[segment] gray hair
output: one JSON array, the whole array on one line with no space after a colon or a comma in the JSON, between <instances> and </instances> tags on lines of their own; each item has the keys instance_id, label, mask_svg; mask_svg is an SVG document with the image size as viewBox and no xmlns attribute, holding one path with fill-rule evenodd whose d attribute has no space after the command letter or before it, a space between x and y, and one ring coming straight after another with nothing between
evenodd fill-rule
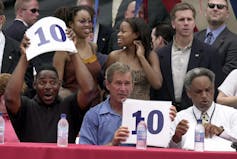
<instances>
[{"instance_id":1,"label":"gray hair","mask_svg":"<svg viewBox=\"0 0 237 159\"><path fill-rule=\"evenodd\" d=\"M114 73L117 72L125 74L126 73L130 72L132 76L132 78L133 80L133 76L131 68L126 64L124 64L120 62L116 62L112 64L106 69L105 75L105 79L110 83L112 82Z\"/></svg>"},{"instance_id":2,"label":"gray hair","mask_svg":"<svg viewBox=\"0 0 237 159\"><path fill-rule=\"evenodd\" d=\"M198 77L203 76L205 76L209 78L213 85L215 81L215 74L210 70L206 68L198 67L200 68L195 68L187 72L187 73L184 80L184 85L186 89L189 89L191 85L193 80Z\"/></svg>"}]
</instances>

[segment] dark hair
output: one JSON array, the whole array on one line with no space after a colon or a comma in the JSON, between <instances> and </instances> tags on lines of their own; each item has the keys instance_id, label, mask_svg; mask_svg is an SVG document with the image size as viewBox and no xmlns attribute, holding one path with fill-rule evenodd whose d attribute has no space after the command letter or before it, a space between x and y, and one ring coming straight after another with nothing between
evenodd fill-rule
<instances>
[{"instance_id":1,"label":"dark hair","mask_svg":"<svg viewBox=\"0 0 237 159\"><path fill-rule=\"evenodd\" d=\"M68 21L69 17L69 8L67 7L60 7L58 8L57 8L54 12L53 16L58 18L64 21L67 27L69 27L69 19Z\"/></svg>"},{"instance_id":2,"label":"dark hair","mask_svg":"<svg viewBox=\"0 0 237 159\"><path fill-rule=\"evenodd\" d=\"M150 34L151 32L149 26L145 23L144 19L135 17L133 18L129 18L122 20L125 22L129 23L129 24L133 31L134 32L138 34L138 36L137 40L141 40L142 43L144 47L145 51L145 57L148 58L148 56L151 50L151 38Z\"/></svg>"},{"instance_id":3,"label":"dark hair","mask_svg":"<svg viewBox=\"0 0 237 159\"><path fill-rule=\"evenodd\" d=\"M41 71L48 70L52 71L56 73L57 77L59 77L58 74L58 73L55 67L51 65L47 64L42 64L44 65L39 66L37 70L36 79L37 79L39 74L40 74Z\"/></svg>"},{"instance_id":4,"label":"dark hair","mask_svg":"<svg viewBox=\"0 0 237 159\"><path fill-rule=\"evenodd\" d=\"M68 20L69 22L73 22L74 19L78 11L85 10L90 14L91 18L91 20L93 20L94 12L93 8L89 6L85 5L80 5L78 6L74 6L70 8L69 9L69 16Z\"/></svg>"},{"instance_id":5,"label":"dark hair","mask_svg":"<svg viewBox=\"0 0 237 159\"><path fill-rule=\"evenodd\" d=\"M196 16L196 11L194 7L190 4L185 2L180 2L182 3L177 3L173 8L170 13L170 17L172 21L173 20L175 19L175 15L177 11L191 10L193 14L193 18L197 17Z\"/></svg>"},{"instance_id":6,"label":"dark hair","mask_svg":"<svg viewBox=\"0 0 237 159\"><path fill-rule=\"evenodd\" d=\"M160 23L156 26L155 27L155 31L154 35L157 37L159 36L163 37L163 38L167 43L173 40L173 36L175 33L174 29L173 28L170 23Z\"/></svg>"},{"instance_id":7,"label":"dark hair","mask_svg":"<svg viewBox=\"0 0 237 159\"><path fill-rule=\"evenodd\" d=\"M0 15L4 15L4 9L5 9L4 5L2 1L0 1Z\"/></svg>"}]
</instances>

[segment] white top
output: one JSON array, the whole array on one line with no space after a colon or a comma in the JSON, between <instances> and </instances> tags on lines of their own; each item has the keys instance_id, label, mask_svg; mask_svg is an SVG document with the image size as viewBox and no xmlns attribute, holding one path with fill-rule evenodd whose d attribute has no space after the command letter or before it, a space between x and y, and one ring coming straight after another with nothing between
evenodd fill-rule
<instances>
[{"instance_id":1,"label":"white top","mask_svg":"<svg viewBox=\"0 0 237 159\"><path fill-rule=\"evenodd\" d=\"M175 98L176 102L180 102L181 100L183 88L184 80L187 70L189 60L191 51L191 42L187 47L183 48L180 48L174 41L172 48L171 62L172 70L172 75L173 79L174 89Z\"/></svg>"},{"instance_id":2,"label":"white top","mask_svg":"<svg viewBox=\"0 0 237 159\"><path fill-rule=\"evenodd\" d=\"M3 56L5 45L5 37L3 33L2 32L1 30L0 32L0 71L1 73L2 62Z\"/></svg>"},{"instance_id":3,"label":"white top","mask_svg":"<svg viewBox=\"0 0 237 159\"><path fill-rule=\"evenodd\" d=\"M123 0L113 0L112 3L112 26L114 26L116 17L117 15L118 9L122 1Z\"/></svg>"},{"instance_id":4,"label":"white top","mask_svg":"<svg viewBox=\"0 0 237 159\"><path fill-rule=\"evenodd\" d=\"M223 92L225 95L230 96L237 96L237 69L233 69L235 70L231 71L224 81L218 88L218 90Z\"/></svg>"},{"instance_id":5,"label":"white top","mask_svg":"<svg viewBox=\"0 0 237 159\"><path fill-rule=\"evenodd\" d=\"M237 141L237 110L231 107L226 106L218 104L213 102L212 105L207 112L207 113L210 118L209 122L219 127L219 126L223 126L224 127L224 131L219 137L226 139L230 141L235 142ZM201 112L194 106L192 106L188 108L177 113L176 119L172 122L171 126L172 134L176 133L175 132L176 127L180 121L184 119L188 121L189 123L189 128L185 135L182 136L182 140L181 142L176 144L172 140L170 143L170 147L173 147L187 149L194 149L194 137L195 127L197 123L196 118L200 118L201 114Z\"/></svg>"}]
</instances>

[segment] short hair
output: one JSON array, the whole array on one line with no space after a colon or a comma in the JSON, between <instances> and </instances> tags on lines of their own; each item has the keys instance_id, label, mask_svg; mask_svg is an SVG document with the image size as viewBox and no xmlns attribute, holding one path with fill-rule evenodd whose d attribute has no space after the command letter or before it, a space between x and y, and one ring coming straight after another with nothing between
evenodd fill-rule
<instances>
[{"instance_id":1,"label":"short hair","mask_svg":"<svg viewBox=\"0 0 237 159\"><path fill-rule=\"evenodd\" d=\"M180 2L182 3L177 3L173 8L170 13L170 17L172 21L173 20L175 19L175 15L177 11L191 10L193 14L194 19L196 16L196 11L194 7L190 4L185 2Z\"/></svg>"},{"instance_id":2,"label":"short hair","mask_svg":"<svg viewBox=\"0 0 237 159\"><path fill-rule=\"evenodd\" d=\"M159 24L154 27L155 28L155 32L154 33L155 37L161 36L166 42L169 42L173 40L173 36L175 33L175 32L172 26L171 25L171 24L163 22L161 23L157 23Z\"/></svg>"},{"instance_id":3,"label":"short hair","mask_svg":"<svg viewBox=\"0 0 237 159\"><path fill-rule=\"evenodd\" d=\"M0 1L0 15L4 15L4 9L5 9L4 5L2 1Z\"/></svg>"},{"instance_id":4,"label":"short hair","mask_svg":"<svg viewBox=\"0 0 237 159\"><path fill-rule=\"evenodd\" d=\"M47 64L42 64L44 65L39 66L37 70L35 71L37 71L36 78L37 79L41 71L48 70L55 72L56 76L59 77L58 74L58 73L55 67L51 65Z\"/></svg>"},{"instance_id":5,"label":"short hair","mask_svg":"<svg viewBox=\"0 0 237 159\"><path fill-rule=\"evenodd\" d=\"M132 84L133 82L133 76L131 68L130 69L129 65L121 63L122 62L116 62L112 64L106 69L105 75L105 79L110 83L112 82L114 73L117 72L125 74L126 73L130 72L132 77Z\"/></svg>"},{"instance_id":6,"label":"short hair","mask_svg":"<svg viewBox=\"0 0 237 159\"><path fill-rule=\"evenodd\" d=\"M1 96L5 93L5 89L9 80L11 76L11 74L7 73L1 73L0 76L0 96ZM22 89L22 93L26 90L27 86L24 82Z\"/></svg>"},{"instance_id":7,"label":"short hair","mask_svg":"<svg viewBox=\"0 0 237 159\"><path fill-rule=\"evenodd\" d=\"M212 84L216 83L215 82L215 74L210 70L206 68L200 67L196 68L195 68L187 72L187 73L184 80L184 85L186 89L189 89L191 85L193 80L198 77L203 76L204 76L208 77Z\"/></svg>"},{"instance_id":8,"label":"short hair","mask_svg":"<svg viewBox=\"0 0 237 159\"><path fill-rule=\"evenodd\" d=\"M23 8L21 9L25 8L26 4L30 2L31 1L33 0L16 0L14 7L16 13L17 10Z\"/></svg>"}]
</instances>

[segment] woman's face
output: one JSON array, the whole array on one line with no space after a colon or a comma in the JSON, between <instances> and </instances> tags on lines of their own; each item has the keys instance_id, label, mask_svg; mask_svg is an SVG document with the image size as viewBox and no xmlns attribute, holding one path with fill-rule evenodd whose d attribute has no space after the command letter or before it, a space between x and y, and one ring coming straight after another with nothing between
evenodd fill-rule
<instances>
[{"instance_id":1,"label":"woman's face","mask_svg":"<svg viewBox=\"0 0 237 159\"><path fill-rule=\"evenodd\" d=\"M120 26L120 30L118 34L117 33L118 38L117 43L118 41L118 46L122 47L125 46L133 45L133 41L138 37L136 33L134 33L129 23L124 21L123 21Z\"/></svg>"},{"instance_id":2,"label":"woman's face","mask_svg":"<svg viewBox=\"0 0 237 159\"><path fill-rule=\"evenodd\" d=\"M71 24L71 27L74 31L78 37L83 38L87 38L90 34L92 31L92 20L90 15L88 11L84 10L79 10L81 11L78 11Z\"/></svg>"}]
</instances>

